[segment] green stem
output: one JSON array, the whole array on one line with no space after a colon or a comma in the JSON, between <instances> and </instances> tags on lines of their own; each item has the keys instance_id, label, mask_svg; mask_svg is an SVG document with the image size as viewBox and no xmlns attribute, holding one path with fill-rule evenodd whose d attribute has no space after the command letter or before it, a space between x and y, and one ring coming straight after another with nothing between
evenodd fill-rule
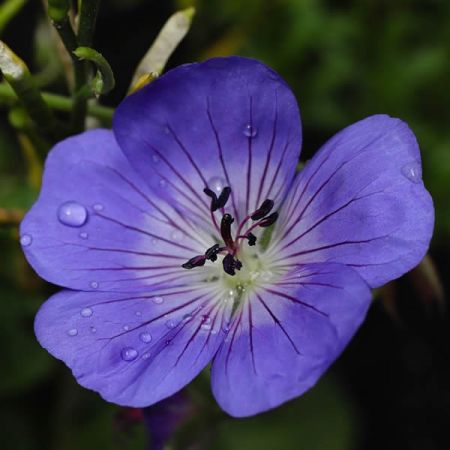
<instances>
[{"instance_id":1,"label":"green stem","mask_svg":"<svg viewBox=\"0 0 450 450\"><path fill-rule=\"evenodd\" d=\"M69 112L72 110L73 102L71 98L55 94L43 92L42 97L49 107L55 110ZM113 114L113 109L98 105L91 105L87 108L88 115L100 119L105 125L109 125L111 123ZM6 83L0 83L0 103L13 103L17 101L17 96L11 88Z\"/></svg>"},{"instance_id":2,"label":"green stem","mask_svg":"<svg viewBox=\"0 0 450 450\"><path fill-rule=\"evenodd\" d=\"M5 79L17 96L31 118L43 132L49 136L55 136L55 118L51 110L46 103L36 85L26 65L7 45L0 41L0 69Z\"/></svg>"},{"instance_id":3,"label":"green stem","mask_svg":"<svg viewBox=\"0 0 450 450\"><path fill-rule=\"evenodd\" d=\"M0 33L2 33L4 29L17 13L19 12L26 2L26 0L6 0L0 7Z\"/></svg>"},{"instance_id":4,"label":"green stem","mask_svg":"<svg viewBox=\"0 0 450 450\"><path fill-rule=\"evenodd\" d=\"M79 60L74 53L78 45L78 40L73 29L68 16L68 4L60 0L53 0L49 2L49 15L52 20L53 24L72 60L75 79L75 88L73 98L72 121L72 125L74 132L81 132L84 128L84 123L87 111L87 99L85 95L82 95L83 89L87 82L87 67L85 62Z\"/></svg>"},{"instance_id":5,"label":"green stem","mask_svg":"<svg viewBox=\"0 0 450 450\"><path fill-rule=\"evenodd\" d=\"M100 4L100 0L82 0L80 10L79 17L78 40L79 46L90 47L92 46L93 35L94 35L96 21Z\"/></svg>"}]
</instances>

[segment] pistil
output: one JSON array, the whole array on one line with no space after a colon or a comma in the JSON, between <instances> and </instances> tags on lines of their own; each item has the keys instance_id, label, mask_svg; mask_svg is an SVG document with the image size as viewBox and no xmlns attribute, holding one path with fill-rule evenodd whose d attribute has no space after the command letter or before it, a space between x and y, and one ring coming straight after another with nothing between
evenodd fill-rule
<instances>
[{"instance_id":1,"label":"pistil","mask_svg":"<svg viewBox=\"0 0 450 450\"><path fill-rule=\"evenodd\" d=\"M206 187L203 192L211 199L210 210L213 223L223 240L224 246L222 247L218 243L207 249L203 255L198 255L192 258L181 266L186 269L192 269L196 267L204 266L207 260L214 262L218 259L218 254L225 254L222 263L224 271L229 275L234 276L237 270L242 269L242 262L236 257L239 253L241 243L245 238L249 246L255 246L257 239L252 232L255 228L260 227L264 228L272 225L278 219L278 212L269 213L272 211L274 204L273 200L267 199L261 204L259 208L250 214L248 214L238 226L235 238L233 238L232 233L231 226L234 222L234 218L228 213L224 213L224 209L231 193L231 187L225 187L222 191L219 196L212 190ZM223 215L219 227L214 213L219 209ZM246 232L241 233L245 226L251 220L255 222L248 228Z\"/></svg>"}]
</instances>

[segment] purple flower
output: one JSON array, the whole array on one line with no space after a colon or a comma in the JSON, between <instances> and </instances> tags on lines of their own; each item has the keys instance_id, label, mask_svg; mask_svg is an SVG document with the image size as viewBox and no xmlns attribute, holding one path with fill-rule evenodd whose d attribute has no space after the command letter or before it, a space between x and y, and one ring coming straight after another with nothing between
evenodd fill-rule
<instances>
[{"instance_id":1,"label":"purple flower","mask_svg":"<svg viewBox=\"0 0 450 450\"><path fill-rule=\"evenodd\" d=\"M100 393L108 401L135 407L149 406L177 392L211 362L212 390L220 406L232 416L248 416L277 406L309 389L340 354L362 322L370 303L370 289L404 274L419 262L428 248L434 219L432 201L422 182L419 148L412 132L404 122L385 115L374 115L348 127L329 140L297 176L295 172L301 144L301 127L297 103L288 86L274 71L253 60L231 56L178 67L123 101L115 114L113 130L92 130L59 143L48 156L41 195L21 225L21 244L30 263L44 279L67 288L46 301L36 317L35 330L39 341L52 355L66 362L80 384Z\"/></svg>"}]
</instances>

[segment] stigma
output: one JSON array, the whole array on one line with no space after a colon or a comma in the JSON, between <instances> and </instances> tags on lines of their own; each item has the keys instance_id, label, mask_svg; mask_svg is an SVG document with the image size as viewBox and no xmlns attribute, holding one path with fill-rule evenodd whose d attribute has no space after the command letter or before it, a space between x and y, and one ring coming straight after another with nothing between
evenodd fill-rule
<instances>
[{"instance_id":1,"label":"stigma","mask_svg":"<svg viewBox=\"0 0 450 450\"><path fill-rule=\"evenodd\" d=\"M222 264L224 272L231 276L235 275L236 271L240 271L242 267L242 263L238 257L243 245L255 246L257 241L257 236L252 232L258 228L266 228L274 224L278 218L278 212L272 212L274 205L274 201L270 199L264 200L259 208L247 215L237 227L237 231L233 234L232 229L232 225L235 221L234 217L229 213L225 213L224 209L231 195L231 188L227 186L218 195L212 190L207 187L203 191L210 199L210 207L211 219L220 236L220 241L209 248L205 250L204 254L194 256L181 266L185 269L192 269L204 266L207 261L216 262L219 255L223 255ZM221 215L220 226L218 225L216 214L218 211Z\"/></svg>"}]
</instances>

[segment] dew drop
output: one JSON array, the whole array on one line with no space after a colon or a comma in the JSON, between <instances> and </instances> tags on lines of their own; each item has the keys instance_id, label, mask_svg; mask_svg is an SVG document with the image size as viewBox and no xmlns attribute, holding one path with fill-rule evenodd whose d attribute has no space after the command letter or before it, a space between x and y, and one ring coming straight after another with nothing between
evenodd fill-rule
<instances>
[{"instance_id":1,"label":"dew drop","mask_svg":"<svg viewBox=\"0 0 450 450\"><path fill-rule=\"evenodd\" d=\"M124 331L128 331L130 329L128 325L124 325L123 328Z\"/></svg>"},{"instance_id":2,"label":"dew drop","mask_svg":"<svg viewBox=\"0 0 450 450\"><path fill-rule=\"evenodd\" d=\"M144 355L143 353L142 359L146 360L150 358L150 353L145 353Z\"/></svg>"},{"instance_id":3,"label":"dew drop","mask_svg":"<svg viewBox=\"0 0 450 450\"><path fill-rule=\"evenodd\" d=\"M142 316L142 312L141 311L137 311L136 310L135 315L138 317Z\"/></svg>"},{"instance_id":4,"label":"dew drop","mask_svg":"<svg viewBox=\"0 0 450 450\"><path fill-rule=\"evenodd\" d=\"M204 323L201 325L201 329L206 330L211 330L212 327L211 324L207 323Z\"/></svg>"},{"instance_id":5,"label":"dew drop","mask_svg":"<svg viewBox=\"0 0 450 450\"><path fill-rule=\"evenodd\" d=\"M90 283L90 287L93 289L97 289L99 287L99 283L95 281L93 281Z\"/></svg>"},{"instance_id":6,"label":"dew drop","mask_svg":"<svg viewBox=\"0 0 450 450\"><path fill-rule=\"evenodd\" d=\"M93 209L98 212L103 211L104 207L102 204L98 203L93 205Z\"/></svg>"},{"instance_id":7,"label":"dew drop","mask_svg":"<svg viewBox=\"0 0 450 450\"><path fill-rule=\"evenodd\" d=\"M25 234L21 236L20 240L20 244L25 247L31 245L32 241L33 241L32 236L28 234Z\"/></svg>"},{"instance_id":8,"label":"dew drop","mask_svg":"<svg viewBox=\"0 0 450 450\"><path fill-rule=\"evenodd\" d=\"M93 326L91 326L90 329L93 334L95 334L97 331L97 329Z\"/></svg>"},{"instance_id":9,"label":"dew drop","mask_svg":"<svg viewBox=\"0 0 450 450\"><path fill-rule=\"evenodd\" d=\"M166 322L166 324L167 328L172 329L176 327L176 324L174 320L170 319Z\"/></svg>"},{"instance_id":10,"label":"dew drop","mask_svg":"<svg viewBox=\"0 0 450 450\"><path fill-rule=\"evenodd\" d=\"M76 328L72 328L67 331L68 336L74 337L75 336L78 334L78 330Z\"/></svg>"},{"instance_id":11,"label":"dew drop","mask_svg":"<svg viewBox=\"0 0 450 450\"><path fill-rule=\"evenodd\" d=\"M220 195L223 189L226 185L226 182L223 178L219 177L212 177L208 182L208 187L212 190L218 195Z\"/></svg>"},{"instance_id":12,"label":"dew drop","mask_svg":"<svg viewBox=\"0 0 450 450\"><path fill-rule=\"evenodd\" d=\"M154 153L152 156L152 160L154 163L158 163L160 160L160 158L158 154Z\"/></svg>"},{"instance_id":13,"label":"dew drop","mask_svg":"<svg viewBox=\"0 0 450 450\"><path fill-rule=\"evenodd\" d=\"M183 316L183 322L188 322L192 320L193 318L194 317L190 314L187 314Z\"/></svg>"},{"instance_id":14,"label":"dew drop","mask_svg":"<svg viewBox=\"0 0 450 450\"><path fill-rule=\"evenodd\" d=\"M87 307L85 308L83 308L80 313L81 316L87 318L87 317L91 317L93 313L93 310L91 308Z\"/></svg>"},{"instance_id":15,"label":"dew drop","mask_svg":"<svg viewBox=\"0 0 450 450\"><path fill-rule=\"evenodd\" d=\"M146 332L142 332L139 336L140 340L144 343L148 343L152 341L152 337L150 333Z\"/></svg>"},{"instance_id":16,"label":"dew drop","mask_svg":"<svg viewBox=\"0 0 450 450\"><path fill-rule=\"evenodd\" d=\"M420 183L421 181L422 173L420 164L416 162L411 162L413 163L406 164L401 170L402 174L410 181L414 183Z\"/></svg>"},{"instance_id":17,"label":"dew drop","mask_svg":"<svg viewBox=\"0 0 450 450\"><path fill-rule=\"evenodd\" d=\"M126 361L132 361L136 359L138 355L138 351L135 349L131 347L126 347L122 349L121 354L122 359Z\"/></svg>"},{"instance_id":18,"label":"dew drop","mask_svg":"<svg viewBox=\"0 0 450 450\"><path fill-rule=\"evenodd\" d=\"M153 303L158 304L162 304L164 301L163 297L157 296L152 298Z\"/></svg>"},{"instance_id":19,"label":"dew drop","mask_svg":"<svg viewBox=\"0 0 450 450\"><path fill-rule=\"evenodd\" d=\"M165 188L167 185L167 181L165 179L161 178L159 181L159 185L161 188Z\"/></svg>"},{"instance_id":20,"label":"dew drop","mask_svg":"<svg viewBox=\"0 0 450 450\"><path fill-rule=\"evenodd\" d=\"M80 227L86 223L88 217L88 213L85 207L78 203L73 201L69 201L61 205L58 210L58 218L61 223L67 226L74 227Z\"/></svg>"},{"instance_id":21,"label":"dew drop","mask_svg":"<svg viewBox=\"0 0 450 450\"><path fill-rule=\"evenodd\" d=\"M81 232L79 235L81 239L87 239L89 236L87 232Z\"/></svg>"},{"instance_id":22,"label":"dew drop","mask_svg":"<svg viewBox=\"0 0 450 450\"><path fill-rule=\"evenodd\" d=\"M230 324L228 323L226 324L224 324L222 328L225 333L228 333L230 330Z\"/></svg>"},{"instance_id":23,"label":"dew drop","mask_svg":"<svg viewBox=\"0 0 450 450\"><path fill-rule=\"evenodd\" d=\"M207 315L203 315L202 318L202 323L206 324L210 324L211 322L211 318Z\"/></svg>"},{"instance_id":24,"label":"dew drop","mask_svg":"<svg viewBox=\"0 0 450 450\"><path fill-rule=\"evenodd\" d=\"M247 124L244 129L244 135L247 137L252 138L256 137L257 133L257 128L254 126L250 124Z\"/></svg>"},{"instance_id":25,"label":"dew drop","mask_svg":"<svg viewBox=\"0 0 450 450\"><path fill-rule=\"evenodd\" d=\"M176 241L180 241L182 239L183 235L183 233L179 230L174 230L171 234L171 236L172 240Z\"/></svg>"}]
</instances>

